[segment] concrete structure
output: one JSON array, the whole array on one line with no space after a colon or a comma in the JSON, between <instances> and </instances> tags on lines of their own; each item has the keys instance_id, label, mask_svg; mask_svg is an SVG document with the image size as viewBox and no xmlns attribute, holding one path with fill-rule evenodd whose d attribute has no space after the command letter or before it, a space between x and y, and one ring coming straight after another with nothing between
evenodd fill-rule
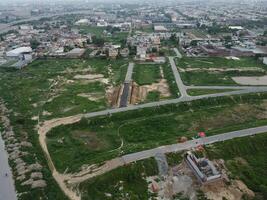
<instances>
[{"instance_id":1,"label":"concrete structure","mask_svg":"<svg viewBox=\"0 0 267 200\"><path fill-rule=\"evenodd\" d=\"M137 46L137 53L136 54L139 59L144 60L146 59L146 50L148 50L144 47Z\"/></svg>"},{"instance_id":2,"label":"concrete structure","mask_svg":"<svg viewBox=\"0 0 267 200\"><path fill-rule=\"evenodd\" d=\"M118 49L113 48L109 48L108 51L108 56L111 58L116 58L118 55Z\"/></svg>"},{"instance_id":3,"label":"concrete structure","mask_svg":"<svg viewBox=\"0 0 267 200\"><path fill-rule=\"evenodd\" d=\"M85 53L85 49L79 48L75 48L73 49L67 53L66 54L67 57L70 58L76 58L80 57Z\"/></svg>"},{"instance_id":4,"label":"concrete structure","mask_svg":"<svg viewBox=\"0 0 267 200\"><path fill-rule=\"evenodd\" d=\"M82 19L78 20L76 23L75 21L75 25L88 25L89 24L89 20L87 19Z\"/></svg>"},{"instance_id":5,"label":"concrete structure","mask_svg":"<svg viewBox=\"0 0 267 200\"><path fill-rule=\"evenodd\" d=\"M200 158L198 159L191 151L187 152L185 156L185 160L188 165L191 169L195 175L202 184L209 183L217 180L221 178L221 175L211 161L205 158Z\"/></svg>"},{"instance_id":6,"label":"concrete structure","mask_svg":"<svg viewBox=\"0 0 267 200\"><path fill-rule=\"evenodd\" d=\"M264 57L263 60L263 64L267 65L267 57Z\"/></svg>"},{"instance_id":7,"label":"concrete structure","mask_svg":"<svg viewBox=\"0 0 267 200\"><path fill-rule=\"evenodd\" d=\"M154 26L154 31L157 32L166 32L167 30L168 29L163 26L157 25L159 26Z\"/></svg>"},{"instance_id":8,"label":"concrete structure","mask_svg":"<svg viewBox=\"0 0 267 200\"><path fill-rule=\"evenodd\" d=\"M128 57L129 55L129 49L128 48L124 48L120 50L120 55L123 57Z\"/></svg>"},{"instance_id":9,"label":"concrete structure","mask_svg":"<svg viewBox=\"0 0 267 200\"><path fill-rule=\"evenodd\" d=\"M31 54L32 52L32 48L30 47L20 47L15 49L14 49L10 51L6 52L6 56L9 58L13 58L17 59L21 57L22 55L27 54Z\"/></svg>"},{"instance_id":10,"label":"concrete structure","mask_svg":"<svg viewBox=\"0 0 267 200\"><path fill-rule=\"evenodd\" d=\"M234 30L243 30L243 27L241 26L229 26L229 29Z\"/></svg>"}]
</instances>

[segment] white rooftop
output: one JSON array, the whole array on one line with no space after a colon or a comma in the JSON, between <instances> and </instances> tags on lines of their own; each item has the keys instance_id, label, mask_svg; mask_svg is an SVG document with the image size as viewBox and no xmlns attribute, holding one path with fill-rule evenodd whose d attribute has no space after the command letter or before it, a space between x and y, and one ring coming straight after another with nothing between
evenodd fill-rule
<instances>
[{"instance_id":1,"label":"white rooftop","mask_svg":"<svg viewBox=\"0 0 267 200\"><path fill-rule=\"evenodd\" d=\"M6 54L9 58L10 55L10 57L15 56L19 56L21 54L26 53L30 53L32 52L32 48L30 47L20 47L18 48L17 48L7 52Z\"/></svg>"}]
</instances>

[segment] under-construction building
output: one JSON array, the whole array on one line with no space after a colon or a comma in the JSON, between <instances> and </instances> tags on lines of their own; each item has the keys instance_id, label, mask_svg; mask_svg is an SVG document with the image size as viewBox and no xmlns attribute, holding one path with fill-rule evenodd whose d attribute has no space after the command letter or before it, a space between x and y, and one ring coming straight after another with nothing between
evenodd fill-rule
<instances>
[{"instance_id":1,"label":"under-construction building","mask_svg":"<svg viewBox=\"0 0 267 200\"><path fill-rule=\"evenodd\" d=\"M211 161L205 158L198 158L190 151L185 154L185 160L189 167L190 167L194 174L202 184L208 183L212 182L221 178L221 176L220 172L219 172Z\"/></svg>"}]
</instances>

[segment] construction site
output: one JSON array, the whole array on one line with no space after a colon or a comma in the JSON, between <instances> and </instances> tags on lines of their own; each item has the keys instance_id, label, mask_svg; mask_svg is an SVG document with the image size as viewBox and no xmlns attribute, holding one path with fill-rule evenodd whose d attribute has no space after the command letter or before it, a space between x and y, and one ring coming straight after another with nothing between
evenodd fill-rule
<instances>
[{"instance_id":1,"label":"construction site","mask_svg":"<svg viewBox=\"0 0 267 200\"><path fill-rule=\"evenodd\" d=\"M109 88L106 92L108 101L109 101L110 106L114 108L117 107L127 107L127 105L135 105L147 101L148 93L153 92L159 93L159 98L161 99L165 99L171 96L169 86L166 79L165 79L163 71L161 67L160 68L160 76L156 83L140 85L135 81L132 78L133 71L134 67L134 63L130 63L128 67L127 73L123 84L116 87Z\"/></svg>"},{"instance_id":2,"label":"construction site","mask_svg":"<svg viewBox=\"0 0 267 200\"><path fill-rule=\"evenodd\" d=\"M182 155L180 154L176 154L178 161L182 156L182 161L178 164L174 166L170 166L167 161L168 155L159 153L154 156L157 163L159 175L155 176L145 177L148 184L148 191L156 196L157 200L174 199L187 198L191 200L195 200L199 199L201 194L205 193L206 198L212 200L224 199L233 200L241 200L244 194L250 197L254 197L254 193L250 190L247 187L241 180L234 180L230 181L228 177L228 173L223 160L215 160L211 161L207 158L197 158L195 150L186 152Z\"/></svg>"}]
</instances>

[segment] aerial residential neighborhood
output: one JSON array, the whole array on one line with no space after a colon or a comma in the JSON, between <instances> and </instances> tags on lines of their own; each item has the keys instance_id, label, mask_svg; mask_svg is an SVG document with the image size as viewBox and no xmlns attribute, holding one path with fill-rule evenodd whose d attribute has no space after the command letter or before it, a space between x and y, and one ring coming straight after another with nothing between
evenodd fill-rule
<instances>
[{"instance_id":1,"label":"aerial residential neighborhood","mask_svg":"<svg viewBox=\"0 0 267 200\"><path fill-rule=\"evenodd\" d=\"M89 0L0 0L0 200L165 200L263 200L267 199L267 44L267 1L233 0L171 0L165 1L155 0L143 1L103 0L99 1Z\"/></svg>"}]
</instances>

